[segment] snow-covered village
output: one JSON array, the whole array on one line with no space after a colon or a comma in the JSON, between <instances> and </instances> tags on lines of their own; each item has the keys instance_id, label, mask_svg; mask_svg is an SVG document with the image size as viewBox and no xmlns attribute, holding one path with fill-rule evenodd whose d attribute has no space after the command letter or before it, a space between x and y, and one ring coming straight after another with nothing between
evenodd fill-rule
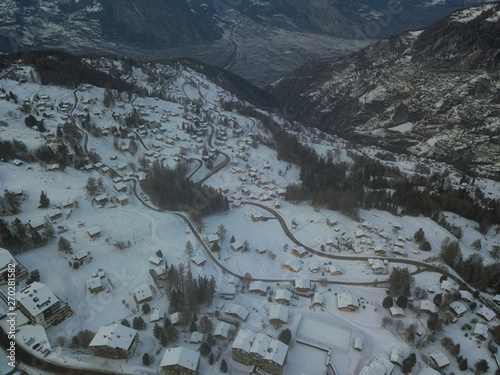
<instances>
[{"instance_id":1,"label":"snow-covered village","mask_svg":"<svg viewBox=\"0 0 500 375\"><path fill-rule=\"evenodd\" d=\"M188 60L159 63L139 63L128 59L86 57L78 58L47 52L33 57L29 53L11 58L0 73L0 211L0 325L6 338L15 315L16 370L20 373L137 374L257 374L286 375L493 374L499 366L500 306L498 261L500 257L499 218L500 183L484 177L469 176L444 162L386 151L374 146L363 146L305 126L255 102L240 83ZM79 74L87 79L65 86L58 83L58 75ZM9 360L1 361L1 373L10 374ZM65 66L61 71L50 66L52 61Z\"/></svg>"}]
</instances>

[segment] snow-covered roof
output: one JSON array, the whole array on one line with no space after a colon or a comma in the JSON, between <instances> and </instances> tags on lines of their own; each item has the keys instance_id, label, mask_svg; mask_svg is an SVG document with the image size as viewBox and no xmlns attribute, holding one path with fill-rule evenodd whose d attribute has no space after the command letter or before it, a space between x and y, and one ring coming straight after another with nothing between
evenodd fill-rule
<instances>
[{"instance_id":1,"label":"snow-covered roof","mask_svg":"<svg viewBox=\"0 0 500 375\"><path fill-rule=\"evenodd\" d=\"M436 311L436 306L432 301L428 300L422 300L421 303L421 307L420 305L421 310L426 311L430 311L428 312L435 313Z\"/></svg>"},{"instance_id":2,"label":"snow-covered roof","mask_svg":"<svg viewBox=\"0 0 500 375\"><path fill-rule=\"evenodd\" d=\"M329 264L325 266L325 270L330 273L333 274L339 272L339 271L335 265L333 264Z\"/></svg>"},{"instance_id":3,"label":"snow-covered roof","mask_svg":"<svg viewBox=\"0 0 500 375\"><path fill-rule=\"evenodd\" d=\"M9 264L17 264L17 263L14 258L9 251L3 248L0 248L0 274L6 271L8 267Z\"/></svg>"},{"instance_id":4,"label":"snow-covered roof","mask_svg":"<svg viewBox=\"0 0 500 375\"><path fill-rule=\"evenodd\" d=\"M82 250L72 255L72 258L75 260L81 260L87 257L88 255L88 253L87 252Z\"/></svg>"},{"instance_id":5,"label":"snow-covered roof","mask_svg":"<svg viewBox=\"0 0 500 375\"><path fill-rule=\"evenodd\" d=\"M280 289L276 291L275 298L277 300L281 300L290 301L291 297L291 293L289 290L285 289Z\"/></svg>"},{"instance_id":6,"label":"snow-covered roof","mask_svg":"<svg viewBox=\"0 0 500 375\"><path fill-rule=\"evenodd\" d=\"M311 288L311 283L309 279L305 278L296 278L295 281L295 287L299 289L306 289L310 290Z\"/></svg>"},{"instance_id":7,"label":"snow-covered roof","mask_svg":"<svg viewBox=\"0 0 500 375\"><path fill-rule=\"evenodd\" d=\"M196 264L195 265L199 266L203 265L206 261L205 257L202 255L200 254L192 258L191 259L192 262Z\"/></svg>"},{"instance_id":8,"label":"snow-covered roof","mask_svg":"<svg viewBox=\"0 0 500 375\"><path fill-rule=\"evenodd\" d=\"M324 298L323 294L319 292L315 292L314 294L313 301L313 305L317 304L321 304L321 306L324 302Z\"/></svg>"},{"instance_id":9,"label":"snow-covered roof","mask_svg":"<svg viewBox=\"0 0 500 375\"><path fill-rule=\"evenodd\" d=\"M219 239L218 235L216 234L210 234L206 236L206 241L209 243L213 243L218 241Z\"/></svg>"},{"instance_id":10,"label":"snow-covered roof","mask_svg":"<svg viewBox=\"0 0 500 375\"><path fill-rule=\"evenodd\" d=\"M441 289L445 291L451 291L452 287L452 285L450 281L448 280L443 280L441 284Z\"/></svg>"},{"instance_id":11,"label":"snow-covered roof","mask_svg":"<svg viewBox=\"0 0 500 375\"><path fill-rule=\"evenodd\" d=\"M200 343L203 341L204 335L203 333L195 331L196 332L192 332L189 343L196 343L194 344Z\"/></svg>"},{"instance_id":12,"label":"snow-covered roof","mask_svg":"<svg viewBox=\"0 0 500 375\"><path fill-rule=\"evenodd\" d=\"M171 324L177 324L181 319L181 314L178 312L176 312L172 314L171 313L170 318Z\"/></svg>"},{"instance_id":13,"label":"snow-covered roof","mask_svg":"<svg viewBox=\"0 0 500 375\"><path fill-rule=\"evenodd\" d=\"M235 295L236 291L236 286L231 284L229 285L223 285L220 290L220 294L228 296L228 295L233 296Z\"/></svg>"},{"instance_id":14,"label":"snow-covered roof","mask_svg":"<svg viewBox=\"0 0 500 375\"><path fill-rule=\"evenodd\" d=\"M87 287L87 288L93 290L91 289L101 288L102 286L102 282L100 277L94 277L86 281Z\"/></svg>"},{"instance_id":15,"label":"snow-covered roof","mask_svg":"<svg viewBox=\"0 0 500 375\"><path fill-rule=\"evenodd\" d=\"M240 330L237 335L232 346L233 349L239 349L247 353L249 353L253 343L256 336L256 333L250 330Z\"/></svg>"},{"instance_id":16,"label":"snow-covered roof","mask_svg":"<svg viewBox=\"0 0 500 375\"><path fill-rule=\"evenodd\" d=\"M100 233L101 231L99 227L97 226L96 226L89 228L87 231L88 235L92 237Z\"/></svg>"},{"instance_id":17,"label":"snow-covered roof","mask_svg":"<svg viewBox=\"0 0 500 375\"><path fill-rule=\"evenodd\" d=\"M48 216L51 218L58 216L62 214L61 210L57 208L53 208L48 211Z\"/></svg>"},{"instance_id":18,"label":"snow-covered roof","mask_svg":"<svg viewBox=\"0 0 500 375\"><path fill-rule=\"evenodd\" d=\"M467 309L461 302L455 301L454 302L450 304L450 309L451 309L456 313L454 314L460 315L464 314L467 310Z\"/></svg>"},{"instance_id":19,"label":"snow-covered roof","mask_svg":"<svg viewBox=\"0 0 500 375\"><path fill-rule=\"evenodd\" d=\"M390 312L393 317L398 316L405 316L405 314L402 308L395 306L394 306L390 308Z\"/></svg>"},{"instance_id":20,"label":"snow-covered roof","mask_svg":"<svg viewBox=\"0 0 500 375\"><path fill-rule=\"evenodd\" d=\"M435 362L439 369L440 368L444 367L450 364L450 362L446 355L442 352L440 351L436 351L430 354L430 358Z\"/></svg>"},{"instance_id":21,"label":"snow-covered roof","mask_svg":"<svg viewBox=\"0 0 500 375\"><path fill-rule=\"evenodd\" d=\"M152 293L150 287L146 284L142 284L133 290L134 294L137 301L140 302L147 299L152 297Z\"/></svg>"},{"instance_id":22,"label":"snow-covered roof","mask_svg":"<svg viewBox=\"0 0 500 375\"><path fill-rule=\"evenodd\" d=\"M22 289L17 293L16 299L31 315L35 317L42 313L60 301L58 299L51 291L46 285L39 282L33 282L33 283Z\"/></svg>"},{"instance_id":23,"label":"snow-covered roof","mask_svg":"<svg viewBox=\"0 0 500 375\"><path fill-rule=\"evenodd\" d=\"M289 268L295 272L296 272L300 271L301 267L301 266L300 262L294 259L290 260L287 260L284 264L284 266Z\"/></svg>"},{"instance_id":24,"label":"snow-covered roof","mask_svg":"<svg viewBox=\"0 0 500 375\"><path fill-rule=\"evenodd\" d=\"M359 307L359 303L357 298L352 296L351 294L345 293L339 293L338 295L337 293L337 298L338 308L340 309L349 307L353 306L355 307Z\"/></svg>"},{"instance_id":25,"label":"snow-covered roof","mask_svg":"<svg viewBox=\"0 0 500 375\"><path fill-rule=\"evenodd\" d=\"M305 255L307 253L306 249L300 246L295 246L292 251L295 252L301 256Z\"/></svg>"},{"instance_id":26,"label":"snow-covered roof","mask_svg":"<svg viewBox=\"0 0 500 375\"><path fill-rule=\"evenodd\" d=\"M188 369L192 371L196 371L198 367L200 357L200 353L191 349L185 347L167 348L164 354L160 366L162 367L175 366L179 366Z\"/></svg>"},{"instance_id":27,"label":"snow-covered roof","mask_svg":"<svg viewBox=\"0 0 500 375\"><path fill-rule=\"evenodd\" d=\"M216 326L215 330L214 331L214 336L220 336L226 338L228 337L229 331L231 327L231 324L227 323L228 322L219 321Z\"/></svg>"},{"instance_id":28,"label":"snow-covered roof","mask_svg":"<svg viewBox=\"0 0 500 375\"><path fill-rule=\"evenodd\" d=\"M149 262L153 264L158 266L159 265L163 262L163 259L160 258L156 256L150 256L149 258Z\"/></svg>"},{"instance_id":29,"label":"snow-covered roof","mask_svg":"<svg viewBox=\"0 0 500 375\"><path fill-rule=\"evenodd\" d=\"M163 319L163 315L160 309L159 308L155 308L154 310L153 308L150 318L150 322L154 322L159 321L162 317Z\"/></svg>"},{"instance_id":30,"label":"snow-covered roof","mask_svg":"<svg viewBox=\"0 0 500 375\"><path fill-rule=\"evenodd\" d=\"M309 269L311 272L315 272L319 271L319 265L315 262L313 262L309 264Z\"/></svg>"},{"instance_id":31,"label":"snow-covered roof","mask_svg":"<svg viewBox=\"0 0 500 375\"><path fill-rule=\"evenodd\" d=\"M477 314L481 316L489 322L490 321L494 318L495 318L496 315L494 311L490 309L485 306L483 306L478 312L477 310Z\"/></svg>"},{"instance_id":32,"label":"snow-covered roof","mask_svg":"<svg viewBox=\"0 0 500 375\"><path fill-rule=\"evenodd\" d=\"M288 316L289 314L288 307L278 304L273 304L270 309L269 318L270 321L274 320L278 320L284 323L288 323Z\"/></svg>"},{"instance_id":33,"label":"snow-covered roof","mask_svg":"<svg viewBox=\"0 0 500 375\"><path fill-rule=\"evenodd\" d=\"M474 329L474 335L476 336L480 336L486 338L488 335L488 328L485 324L477 323Z\"/></svg>"},{"instance_id":34,"label":"snow-covered roof","mask_svg":"<svg viewBox=\"0 0 500 375\"><path fill-rule=\"evenodd\" d=\"M96 196L95 195L94 199L96 202L100 202L106 200L108 200L108 198L107 194L100 194Z\"/></svg>"},{"instance_id":35,"label":"snow-covered roof","mask_svg":"<svg viewBox=\"0 0 500 375\"><path fill-rule=\"evenodd\" d=\"M283 365L288 351L288 345L287 345L282 342L278 340L272 340L266 352L264 359L267 360L274 362L281 366Z\"/></svg>"},{"instance_id":36,"label":"snow-covered roof","mask_svg":"<svg viewBox=\"0 0 500 375\"><path fill-rule=\"evenodd\" d=\"M113 348L117 348L125 350L129 350L129 349L132 344L137 333L138 332L133 329L125 326L121 324L115 324L108 326L104 326L100 328L92 340L89 345L90 347L101 346L107 346Z\"/></svg>"},{"instance_id":37,"label":"snow-covered roof","mask_svg":"<svg viewBox=\"0 0 500 375\"><path fill-rule=\"evenodd\" d=\"M228 304L225 309L225 313L235 315L244 321L246 320L249 314L249 313L246 308L240 305L232 304Z\"/></svg>"},{"instance_id":38,"label":"snow-covered roof","mask_svg":"<svg viewBox=\"0 0 500 375\"><path fill-rule=\"evenodd\" d=\"M460 298L466 301L471 302L472 302L473 298L473 295L468 291L464 290L460 290Z\"/></svg>"},{"instance_id":39,"label":"snow-covered roof","mask_svg":"<svg viewBox=\"0 0 500 375\"><path fill-rule=\"evenodd\" d=\"M500 304L500 294L496 294L493 299L494 302L498 304Z\"/></svg>"},{"instance_id":40,"label":"snow-covered roof","mask_svg":"<svg viewBox=\"0 0 500 375\"><path fill-rule=\"evenodd\" d=\"M263 357L265 356L270 344L272 340L272 338L267 335L262 333L258 333L255 338L251 347L250 352L253 353L260 355L259 356Z\"/></svg>"},{"instance_id":41,"label":"snow-covered roof","mask_svg":"<svg viewBox=\"0 0 500 375\"><path fill-rule=\"evenodd\" d=\"M267 291L268 285L266 282L258 281L254 281L250 283L249 287L249 291L259 291L263 293L266 293Z\"/></svg>"},{"instance_id":42,"label":"snow-covered roof","mask_svg":"<svg viewBox=\"0 0 500 375\"><path fill-rule=\"evenodd\" d=\"M243 242L238 240L239 241L236 241L229 245L234 249L237 250L242 249L244 248L244 244Z\"/></svg>"}]
</instances>

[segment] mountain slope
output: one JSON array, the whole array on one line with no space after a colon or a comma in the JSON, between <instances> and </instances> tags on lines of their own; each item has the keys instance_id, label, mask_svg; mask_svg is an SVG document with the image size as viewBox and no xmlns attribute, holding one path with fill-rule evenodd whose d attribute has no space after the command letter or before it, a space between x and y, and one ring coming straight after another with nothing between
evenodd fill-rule
<instances>
[{"instance_id":1,"label":"mountain slope","mask_svg":"<svg viewBox=\"0 0 500 375\"><path fill-rule=\"evenodd\" d=\"M400 151L409 151L419 155L441 158L466 167L479 164L485 173L499 173L499 168L495 165L500 159L500 80L498 70L500 59L500 42L496 36L500 34L500 2L458 11L422 31L406 32L394 37L388 38L347 57L313 62L305 65L293 73L274 84L272 92L298 119L326 131L372 142Z\"/></svg>"}]
</instances>

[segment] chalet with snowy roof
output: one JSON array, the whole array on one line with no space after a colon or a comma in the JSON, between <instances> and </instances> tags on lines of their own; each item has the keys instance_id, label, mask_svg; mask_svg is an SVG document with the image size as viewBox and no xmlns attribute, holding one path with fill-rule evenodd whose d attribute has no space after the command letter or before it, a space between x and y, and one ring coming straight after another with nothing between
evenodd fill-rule
<instances>
[{"instance_id":1,"label":"chalet with snowy roof","mask_svg":"<svg viewBox=\"0 0 500 375\"><path fill-rule=\"evenodd\" d=\"M0 285L8 283L10 270L12 269L10 265L15 265L14 271L15 281L17 283L24 279L28 276L28 272L26 268L12 256L10 252L4 248L0 248Z\"/></svg>"},{"instance_id":2,"label":"chalet with snowy roof","mask_svg":"<svg viewBox=\"0 0 500 375\"><path fill-rule=\"evenodd\" d=\"M163 259L157 256L154 255L149 257L149 263L155 266L159 266L163 263Z\"/></svg>"},{"instance_id":3,"label":"chalet with snowy roof","mask_svg":"<svg viewBox=\"0 0 500 375\"><path fill-rule=\"evenodd\" d=\"M45 284L35 282L17 292L16 298L18 309L29 319L32 324L40 324L44 329L54 324L56 324L62 321L69 315L71 311L68 305L58 299Z\"/></svg>"},{"instance_id":4,"label":"chalet with snowy roof","mask_svg":"<svg viewBox=\"0 0 500 375\"><path fill-rule=\"evenodd\" d=\"M252 362L259 367L263 365L265 355L269 346L273 339L267 335L263 333L258 333L255 337L251 348L250 349L250 353L252 357Z\"/></svg>"},{"instance_id":5,"label":"chalet with snowy roof","mask_svg":"<svg viewBox=\"0 0 500 375\"><path fill-rule=\"evenodd\" d=\"M304 257L307 253L307 252L303 247L299 246L295 246L292 251L292 254L300 258Z\"/></svg>"},{"instance_id":6,"label":"chalet with snowy roof","mask_svg":"<svg viewBox=\"0 0 500 375\"><path fill-rule=\"evenodd\" d=\"M287 260L283 265L284 268L290 271L295 272L299 272L301 269L301 265L299 261L295 260Z\"/></svg>"},{"instance_id":7,"label":"chalet with snowy roof","mask_svg":"<svg viewBox=\"0 0 500 375\"><path fill-rule=\"evenodd\" d=\"M170 319L169 319L172 325L176 325L182 323L183 319L182 320L182 316L180 312L175 312L170 315Z\"/></svg>"},{"instance_id":8,"label":"chalet with snowy roof","mask_svg":"<svg viewBox=\"0 0 500 375\"><path fill-rule=\"evenodd\" d=\"M236 286L231 284L224 284L220 289L220 297L224 299L232 300L234 297L236 293Z\"/></svg>"},{"instance_id":9,"label":"chalet with snowy roof","mask_svg":"<svg viewBox=\"0 0 500 375\"><path fill-rule=\"evenodd\" d=\"M266 282L258 281L254 281L250 283L249 288L249 292L253 294L265 296L267 294L267 290L269 287L267 283ZM237 280L235 283L237 284Z\"/></svg>"},{"instance_id":10,"label":"chalet with snowy roof","mask_svg":"<svg viewBox=\"0 0 500 375\"><path fill-rule=\"evenodd\" d=\"M444 368L450 364L450 362L446 355L443 352L439 351L435 351L429 355L431 362L431 363L436 369L440 370Z\"/></svg>"},{"instance_id":11,"label":"chalet with snowy roof","mask_svg":"<svg viewBox=\"0 0 500 375\"><path fill-rule=\"evenodd\" d=\"M241 241L236 241L230 244L231 251L232 250L236 252L243 251L245 248L245 246L243 242Z\"/></svg>"},{"instance_id":12,"label":"chalet with snowy roof","mask_svg":"<svg viewBox=\"0 0 500 375\"><path fill-rule=\"evenodd\" d=\"M359 303L357 297L355 297L348 293L338 293L337 296L337 301L338 309L344 311L352 312L353 311L357 311L359 308Z\"/></svg>"},{"instance_id":13,"label":"chalet with snowy roof","mask_svg":"<svg viewBox=\"0 0 500 375\"><path fill-rule=\"evenodd\" d=\"M433 314L434 313L437 311L436 306L433 301L427 300L422 300L420 304L420 309L425 312Z\"/></svg>"},{"instance_id":14,"label":"chalet with snowy roof","mask_svg":"<svg viewBox=\"0 0 500 375\"><path fill-rule=\"evenodd\" d=\"M278 303L285 305L289 305L290 303L291 297L291 293L289 290L285 289L280 289L276 291L275 296L275 301Z\"/></svg>"},{"instance_id":15,"label":"chalet with snowy roof","mask_svg":"<svg viewBox=\"0 0 500 375\"><path fill-rule=\"evenodd\" d=\"M312 290L312 286L310 280L306 278L300 277L301 278L296 278L294 281L294 285L297 292L302 293L306 293L311 291Z\"/></svg>"},{"instance_id":16,"label":"chalet with snowy roof","mask_svg":"<svg viewBox=\"0 0 500 375\"><path fill-rule=\"evenodd\" d=\"M200 332L197 331L193 332L192 332L189 343L198 344L202 342L204 338L204 334Z\"/></svg>"},{"instance_id":17,"label":"chalet with snowy roof","mask_svg":"<svg viewBox=\"0 0 500 375\"><path fill-rule=\"evenodd\" d=\"M100 277L94 277L86 281L87 288L90 292L95 293L97 293L103 290L103 285Z\"/></svg>"},{"instance_id":18,"label":"chalet with snowy roof","mask_svg":"<svg viewBox=\"0 0 500 375\"><path fill-rule=\"evenodd\" d=\"M394 306L390 308L390 312L392 317L395 318L401 318L405 316L404 310L402 308L395 306Z\"/></svg>"},{"instance_id":19,"label":"chalet with snowy roof","mask_svg":"<svg viewBox=\"0 0 500 375\"><path fill-rule=\"evenodd\" d=\"M250 352L252 346L257 334L250 330L240 330L237 335L233 343L231 350L232 359L236 361L245 365L251 365L253 362L253 358Z\"/></svg>"},{"instance_id":20,"label":"chalet with snowy roof","mask_svg":"<svg viewBox=\"0 0 500 375\"><path fill-rule=\"evenodd\" d=\"M488 327L484 324L480 323L476 323L476 325L473 332L474 336L482 340L486 340L488 336Z\"/></svg>"},{"instance_id":21,"label":"chalet with snowy roof","mask_svg":"<svg viewBox=\"0 0 500 375\"><path fill-rule=\"evenodd\" d=\"M105 205L109 200L109 196L108 198L107 194L99 194L93 198L93 202L94 202L101 205Z\"/></svg>"},{"instance_id":22,"label":"chalet with snowy roof","mask_svg":"<svg viewBox=\"0 0 500 375\"><path fill-rule=\"evenodd\" d=\"M289 314L288 307L285 306L280 304L273 304L270 309L269 315L269 319L270 323L274 325L278 325L287 324L288 322L288 318Z\"/></svg>"},{"instance_id":23,"label":"chalet with snowy roof","mask_svg":"<svg viewBox=\"0 0 500 375\"><path fill-rule=\"evenodd\" d=\"M451 292L452 288L452 285L450 281L448 280L443 280L441 283L441 287L440 285L441 290L448 292Z\"/></svg>"},{"instance_id":24,"label":"chalet with snowy roof","mask_svg":"<svg viewBox=\"0 0 500 375\"><path fill-rule=\"evenodd\" d=\"M145 283L140 285L136 288L135 288L133 292L135 301L138 304L150 301L152 300L152 293L150 288L148 284Z\"/></svg>"},{"instance_id":25,"label":"chalet with snowy roof","mask_svg":"<svg viewBox=\"0 0 500 375\"><path fill-rule=\"evenodd\" d=\"M95 355L98 356L124 359L128 359L134 352L138 342L138 332L121 324L114 324L109 326L104 326L100 328L92 340L89 345Z\"/></svg>"},{"instance_id":26,"label":"chalet with snowy roof","mask_svg":"<svg viewBox=\"0 0 500 375\"><path fill-rule=\"evenodd\" d=\"M152 310L150 317L150 321L151 323L156 322L164 318L164 313L161 309L157 308L156 308Z\"/></svg>"},{"instance_id":27,"label":"chalet with snowy roof","mask_svg":"<svg viewBox=\"0 0 500 375\"><path fill-rule=\"evenodd\" d=\"M166 349L160 364L162 375L196 375L198 371L200 360L200 353L191 349L184 347L178 347Z\"/></svg>"},{"instance_id":28,"label":"chalet with snowy roof","mask_svg":"<svg viewBox=\"0 0 500 375\"><path fill-rule=\"evenodd\" d=\"M493 299L494 302L498 305L500 305L500 294L496 294Z\"/></svg>"},{"instance_id":29,"label":"chalet with snowy roof","mask_svg":"<svg viewBox=\"0 0 500 375\"><path fill-rule=\"evenodd\" d=\"M460 290L459 292L460 296L460 299L466 302L471 303L474 299L472 294L468 291L464 290Z\"/></svg>"},{"instance_id":30,"label":"chalet with snowy roof","mask_svg":"<svg viewBox=\"0 0 500 375\"><path fill-rule=\"evenodd\" d=\"M392 347L391 352L389 359L391 363L396 364L400 366L402 366L403 361L403 357L402 356L397 348L393 348Z\"/></svg>"},{"instance_id":31,"label":"chalet with snowy roof","mask_svg":"<svg viewBox=\"0 0 500 375\"><path fill-rule=\"evenodd\" d=\"M234 317L242 321L246 321L246 318L247 320L249 314L248 310L244 307L240 305L232 304L226 304L224 312L226 315Z\"/></svg>"},{"instance_id":32,"label":"chalet with snowy roof","mask_svg":"<svg viewBox=\"0 0 500 375\"><path fill-rule=\"evenodd\" d=\"M28 224L33 230L38 231L44 228L46 224L45 218L41 217L33 220L29 220Z\"/></svg>"},{"instance_id":33,"label":"chalet with snowy roof","mask_svg":"<svg viewBox=\"0 0 500 375\"><path fill-rule=\"evenodd\" d=\"M211 245L211 246L219 241L219 238L217 234L210 234L206 236L205 239L208 244Z\"/></svg>"},{"instance_id":34,"label":"chalet with snowy roof","mask_svg":"<svg viewBox=\"0 0 500 375\"><path fill-rule=\"evenodd\" d=\"M331 274L332 275L340 275L341 273L341 271L333 264L329 264L325 266L325 271Z\"/></svg>"},{"instance_id":35,"label":"chalet with snowy roof","mask_svg":"<svg viewBox=\"0 0 500 375\"><path fill-rule=\"evenodd\" d=\"M354 234L355 234L355 237L359 239L367 236L365 234L363 231L364 230L358 229L360 230L356 230Z\"/></svg>"},{"instance_id":36,"label":"chalet with snowy roof","mask_svg":"<svg viewBox=\"0 0 500 375\"><path fill-rule=\"evenodd\" d=\"M222 339L227 339L230 330L232 326L232 325L226 322L220 321L219 321L216 326L214 332L214 337Z\"/></svg>"},{"instance_id":37,"label":"chalet with snowy roof","mask_svg":"<svg viewBox=\"0 0 500 375\"><path fill-rule=\"evenodd\" d=\"M98 238L100 236L101 232L100 228L96 226L90 227L87 231L88 236L92 239Z\"/></svg>"},{"instance_id":38,"label":"chalet with snowy roof","mask_svg":"<svg viewBox=\"0 0 500 375\"><path fill-rule=\"evenodd\" d=\"M490 309L485 306L483 306L478 312L477 310L477 315L483 318L487 321L489 322L494 319L496 315L494 311Z\"/></svg>"},{"instance_id":39,"label":"chalet with snowy roof","mask_svg":"<svg viewBox=\"0 0 500 375\"><path fill-rule=\"evenodd\" d=\"M368 261L368 265L372 272L376 274L382 274L386 272L386 268L382 260L381 259L377 259L369 258Z\"/></svg>"},{"instance_id":40,"label":"chalet with snowy roof","mask_svg":"<svg viewBox=\"0 0 500 375\"><path fill-rule=\"evenodd\" d=\"M318 273L319 271L319 265L317 263L313 262L309 264L309 270L313 273Z\"/></svg>"},{"instance_id":41,"label":"chalet with snowy roof","mask_svg":"<svg viewBox=\"0 0 500 375\"><path fill-rule=\"evenodd\" d=\"M53 208L48 211L48 215L50 219L51 220L53 221L58 219L62 217L62 213L60 209L56 208Z\"/></svg>"},{"instance_id":42,"label":"chalet with snowy roof","mask_svg":"<svg viewBox=\"0 0 500 375\"><path fill-rule=\"evenodd\" d=\"M117 196L117 202L122 205L127 205L129 203L128 198L126 194L121 194Z\"/></svg>"},{"instance_id":43,"label":"chalet with snowy roof","mask_svg":"<svg viewBox=\"0 0 500 375\"><path fill-rule=\"evenodd\" d=\"M451 303L449 308L457 317L461 317L462 316L467 312L467 308L460 302L456 301L452 303Z\"/></svg>"},{"instance_id":44,"label":"chalet with snowy roof","mask_svg":"<svg viewBox=\"0 0 500 375\"><path fill-rule=\"evenodd\" d=\"M192 258L191 259L191 260L196 266L201 267L206 263L206 258L202 255L200 254Z\"/></svg>"},{"instance_id":45,"label":"chalet with snowy roof","mask_svg":"<svg viewBox=\"0 0 500 375\"><path fill-rule=\"evenodd\" d=\"M395 365L389 361L389 359L382 357L376 357L376 359L371 362L369 366L365 365L357 375L390 375L394 369Z\"/></svg>"},{"instance_id":46,"label":"chalet with snowy roof","mask_svg":"<svg viewBox=\"0 0 500 375\"><path fill-rule=\"evenodd\" d=\"M323 294L319 292L315 292L312 301L312 306L316 306L321 307L324 305L324 296Z\"/></svg>"}]
</instances>

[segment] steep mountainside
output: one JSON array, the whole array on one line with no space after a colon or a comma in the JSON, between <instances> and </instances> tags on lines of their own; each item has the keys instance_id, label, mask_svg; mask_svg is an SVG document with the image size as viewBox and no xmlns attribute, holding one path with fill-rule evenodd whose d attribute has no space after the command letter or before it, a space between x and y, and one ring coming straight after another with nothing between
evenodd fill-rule
<instances>
[{"instance_id":1,"label":"steep mountainside","mask_svg":"<svg viewBox=\"0 0 500 375\"><path fill-rule=\"evenodd\" d=\"M311 125L330 132L369 141L400 151L406 150L419 155L441 158L463 166L478 165L477 169L493 174L499 172L500 152L500 80L498 68L500 64L500 3L493 3L456 12L424 30L408 32L386 39L347 57L309 63L273 85L272 92L297 118Z\"/></svg>"},{"instance_id":2,"label":"steep mountainside","mask_svg":"<svg viewBox=\"0 0 500 375\"><path fill-rule=\"evenodd\" d=\"M214 13L201 6L185 1L143 0L84 0L76 1L46 0L42 2L31 0L4 0L0 6L0 34L10 39L10 45L4 42L0 50L17 49L62 48L75 51L103 51L117 43L132 47L190 44L219 39L223 34L217 23Z\"/></svg>"}]
</instances>

